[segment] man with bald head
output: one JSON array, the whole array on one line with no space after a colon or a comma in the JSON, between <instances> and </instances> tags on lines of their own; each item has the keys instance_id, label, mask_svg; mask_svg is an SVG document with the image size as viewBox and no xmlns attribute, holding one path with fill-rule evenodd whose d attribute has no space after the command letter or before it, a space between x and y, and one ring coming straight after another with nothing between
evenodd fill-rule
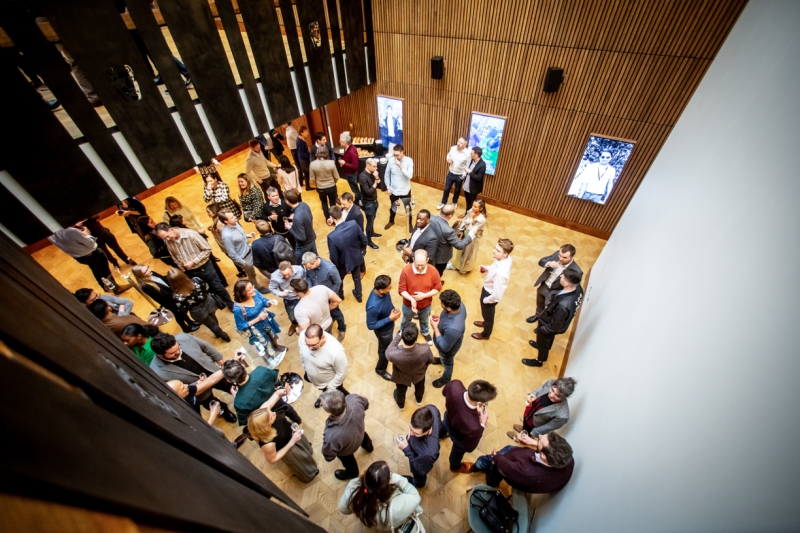
<instances>
[{"instance_id":1,"label":"man with bald head","mask_svg":"<svg viewBox=\"0 0 800 533\"><path fill-rule=\"evenodd\" d=\"M439 216L431 217L431 224L438 239L438 244L436 248L436 252L432 260L440 276L444 273L448 262L453 258L453 249L463 250L472 242L476 229L474 228L466 235L461 239L459 239L455 230L450 224L450 220L454 215L456 207L453 203L442 206Z\"/></svg>"},{"instance_id":2,"label":"man with bald head","mask_svg":"<svg viewBox=\"0 0 800 533\"><path fill-rule=\"evenodd\" d=\"M403 298L402 312L403 316L401 327L412 320L415 314L418 315L421 333L429 345L433 345L433 339L429 332L429 327L428 323L431 312L432 298L442 290L442 284L440 276L436 269L428 263L428 255L426 251L421 249L414 252L414 259L412 263L405 266L401 273L397 291Z\"/></svg>"}]
</instances>

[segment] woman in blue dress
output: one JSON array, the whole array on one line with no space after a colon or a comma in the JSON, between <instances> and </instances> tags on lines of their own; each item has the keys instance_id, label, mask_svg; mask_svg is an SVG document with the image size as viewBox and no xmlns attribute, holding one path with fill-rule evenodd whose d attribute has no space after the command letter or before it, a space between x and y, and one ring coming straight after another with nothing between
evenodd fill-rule
<instances>
[{"instance_id":1,"label":"woman in blue dress","mask_svg":"<svg viewBox=\"0 0 800 533\"><path fill-rule=\"evenodd\" d=\"M234 285L233 298L236 303L233 311L237 330L258 350L258 354L267 360L268 367L272 369L278 366L284 357L287 351L286 347L278 343L277 335L280 331L280 327L274 319L275 314L267 310L271 306L279 305L277 300L268 300L256 290L248 280L240 280Z\"/></svg>"}]
</instances>

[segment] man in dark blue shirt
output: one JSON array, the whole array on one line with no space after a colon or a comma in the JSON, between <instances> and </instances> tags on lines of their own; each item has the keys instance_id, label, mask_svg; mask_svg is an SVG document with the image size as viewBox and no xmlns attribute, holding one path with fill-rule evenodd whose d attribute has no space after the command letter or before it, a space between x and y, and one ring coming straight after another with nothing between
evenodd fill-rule
<instances>
[{"instance_id":1,"label":"man in dark blue shirt","mask_svg":"<svg viewBox=\"0 0 800 533\"><path fill-rule=\"evenodd\" d=\"M405 476L417 489L425 486L427 479L427 475L432 469L439 456L440 449L439 434L441 423L441 416L439 410L433 405L429 404L418 409L413 413L409 426L409 433L403 441L398 440L398 446L408 458L412 476Z\"/></svg>"},{"instance_id":2,"label":"man in dark blue shirt","mask_svg":"<svg viewBox=\"0 0 800 533\"><path fill-rule=\"evenodd\" d=\"M375 280L373 290L368 298L366 306L367 329L374 331L378 341L378 362L375 369L376 373L389 382L392 376L387 372L388 362L385 353L394 336L394 323L401 315L400 310L394 307L389 294L391 290L391 278L386 275L379 275Z\"/></svg>"},{"instance_id":3,"label":"man in dark blue shirt","mask_svg":"<svg viewBox=\"0 0 800 533\"><path fill-rule=\"evenodd\" d=\"M461 346L465 332L466 310L458 293L452 290L445 290L440 295L440 300L443 310L439 317L431 316L431 325L433 332L434 343L439 353L439 357L434 359L433 364L440 364L444 366L444 374L438 379L433 381L432 385L436 388L442 388L452 377L455 356Z\"/></svg>"}]
</instances>

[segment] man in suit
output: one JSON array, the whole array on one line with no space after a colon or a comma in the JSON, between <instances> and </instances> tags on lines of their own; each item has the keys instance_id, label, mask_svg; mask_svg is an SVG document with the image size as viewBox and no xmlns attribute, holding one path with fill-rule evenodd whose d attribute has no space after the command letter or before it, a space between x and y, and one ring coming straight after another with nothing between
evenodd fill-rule
<instances>
[{"instance_id":1,"label":"man in suit","mask_svg":"<svg viewBox=\"0 0 800 533\"><path fill-rule=\"evenodd\" d=\"M483 189L483 184L486 168L485 162L482 158L482 149L477 146L472 149L471 156L471 160L468 165L464 180L463 190L466 202L466 212L469 212L473 203L477 198Z\"/></svg>"},{"instance_id":2,"label":"man in suit","mask_svg":"<svg viewBox=\"0 0 800 533\"><path fill-rule=\"evenodd\" d=\"M474 235L474 229L467 235L463 239L459 239L455 231L450 225L450 219L452 218L456 208L454 204L448 204L443 206L438 217L431 218L431 225L435 227L438 239L438 243L435 256L433 256L433 264L441 276L444 272L448 263L453 256L453 248L463 250L471 243Z\"/></svg>"},{"instance_id":3,"label":"man in suit","mask_svg":"<svg viewBox=\"0 0 800 533\"><path fill-rule=\"evenodd\" d=\"M403 257L410 257L415 252L419 250L425 250L429 258L435 258L438 242L438 235L435 228L430 227L431 217L430 211L423 209L418 212L416 219L416 225L409 240L409 245L404 250Z\"/></svg>"},{"instance_id":4,"label":"man in suit","mask_svg":"<svg viewBox=\"0 0 800 533\"><path fill-rule=\"evenodd\" d=\"M533 323L537 321L540 315L555 294L562 290L563 288L560 282L560 275L567 270L582 275L582 270L574 261L574 256L576 253L576 248L570 244L565 244L558 250L549 256L540 259L539 266L544 267L545 269L534 284L537 289L537 293L536 314L526 319L527 323Z\"/></svg>"},{"instance_id":5,"label":"man in suit","mask_svg":"<svg viewBox=\"0 0 800 533\"><path fill-rule=\"evenodd\" d=\"M377 161L373 158L368 158L365 163L365 169L360 174L358 178L362 196L362 207L366 216L367 223L365 231L368 239L368 246L376 251L380 248L373 242L372 238L379 238L383 235L374 232L374 222L379 205L377 194L377 187L381 180L377 168Z\"/></svg>"},{"instance_id":6,"label":"man in suit","mask_svg":"<svg viewBox=\"0 0 800 533\"><path fill-rule=\"evenodd\" d=\"M334 206L330 208L330 215L336 225L334 229L328 236L328 247L331 261L337 268L342 280L349 272L352 276L354 285L353 295L358 302L362 302L361 267L364 262L363 256L366 252L367 238L363 231L355 221L345 221L341 207Z\"/></svg>"},{"instance_id":7,"label":"man in suit","mask_svg":"<svg viewBox=\"0 0 800 533\"><path fill-rule=\"evenodd\" d=\"M186 333L181 333L175 336L160 331L151 339L151 348L156 354L149 367L164 381L177 380L187 384L193 384L201 379L199 375L204 374L208 376L219 370L223 360L222 354L206 341ZM224 402L218 400L221 407L221 415L227 422L236 422L236 417ZM209 409L209 401L216 399L210 389L198 397L200 404ZM223 380L212 387L230 393L230 383Z\"/></svg>"},{"instance_id":8,"label":"man in suit","mask_svg":"<svg viewBox=\"0 0 800 533\"><path fill-rule=\"evenodd\" d=\"M361 229L364 232L364 216L362 212L356 204L353 194L349 192L345 192L340 197L339 202L345 222L350 221L355 221Z\"/></svg>"},{"instance_id":9,"label":"man in suit","mask_svg":"<svg viewBox=\"0 0 800 533\"><path fill-rule=\"evenodd\" d=\"M563 289L554 296L539 317L539 325L534 331L536 335L536 341L530 340L529 343L533 348L538 350L538 359L522 359L523 364L528 366L541 367L547 361L549 352L556 335L566 332L580 305L583 293L580 283L582 279L582 273L571 270L565 270L560 277L560 283Z\"/></svg>"}]
</instances>

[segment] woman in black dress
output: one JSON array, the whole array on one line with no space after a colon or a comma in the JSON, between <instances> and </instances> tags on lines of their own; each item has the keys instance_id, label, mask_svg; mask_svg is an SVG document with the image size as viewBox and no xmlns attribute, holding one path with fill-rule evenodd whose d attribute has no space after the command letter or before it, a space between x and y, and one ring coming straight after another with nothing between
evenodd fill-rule
<instances>
[{"instance_id":1,"label":"woman in black dress","mask_svg":"<svg viewBox=\"0 0 800 533\"><path fill-rule=\"evenodd\" d=\"M136 233L143 238L138 229L137 221L139 217L148 215L146 209L142 202L137 197L129 197L122 200L118 206L117 214L123 216L132 233Z\"/></svg>"},{"instance_id":2,"label":"woman in black dress","mask_svg":"<svg viewBox=\"0 0 800 533\"><path fill-rule=\"evenodd\" d=\"M190 313L192 318L209 328L217 337L227 342L231 341L229 335L222 330L216 317L218 306L216 300L209 291L208 286L202 279L195 277L191 279L178 269L172 267L167 274L167 280L173 292L173 297L179 311Z\"/></svg>"},{"instance_id":3,"label":"woman in black dress","mask_svg":"<svg viewBox=\"0 0 800 533\"><path fill-rule=\"evenodd\" d=\"M136 264L122 249L113 233L99 222L99 216L93 216L77 225L86 227L95 238L98 245L105 253L109 261L115 268L119 268L119 263L110 252L109 248L115 252L118 258L128 265L134 265Z\"/></svg>"},{"instance_id":4,"label":"woman in black dress","mask_svg":"<svg viewBox=\"0 0 800 533\"><path fill-rule=\"evenodd\" d=\"M200 323L191 320L185 310L179 309L174 298L174 294L168 282L166 277L153 271L149 266L143 265L137 265L132 268L132 272L135 278L143 292L161 306L171 311L174 315L176 321L184 333L190 333L199 329Z\"/></svg>"}]
</instances>

